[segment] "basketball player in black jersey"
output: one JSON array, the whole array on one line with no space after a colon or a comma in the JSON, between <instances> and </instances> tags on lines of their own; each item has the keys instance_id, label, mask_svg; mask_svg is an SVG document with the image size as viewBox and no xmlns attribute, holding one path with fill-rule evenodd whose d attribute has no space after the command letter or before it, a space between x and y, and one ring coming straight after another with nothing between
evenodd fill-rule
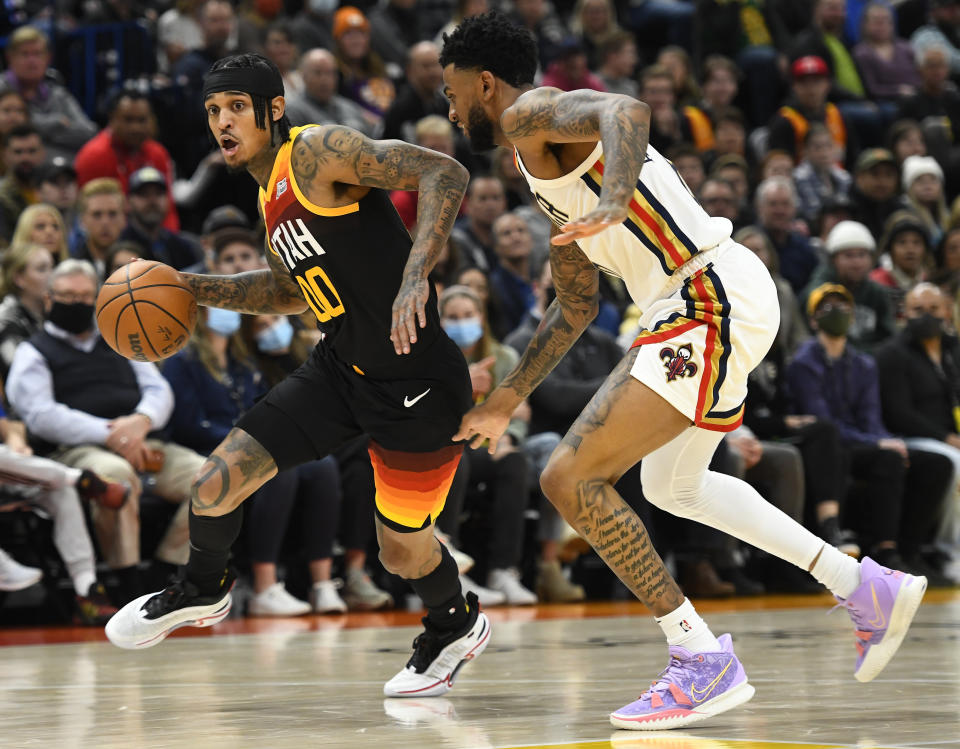
<instances>
[{"instance_id":1,"label":"basketball player in black jersey","mask_svg":"<svg viewBox=\"0 0 960 749\"><path fill-rule=\"evenodd\" d=\"M215 62L205 80L204 101L209 128L231 170L247 169L260 185L260 207L266 226L269 269L228 276L182 274L201 304L253 314L297 314L311 307L325 336L305 364L254 406L211 454L194 482L190 520L190 558L179 579L163 591L130 601L107 625L108 639L125 649L154 646L178 626L210 626L228 615L233 575L226 562L242 523L242 501L279 471L323 456L354 436L367 433L376 482L376 527L385 569L408 580L427 608L425 631L415 640L413 657L383 689L387 696L434 696L448 691L461 664L479 655L489 641L490 625L472 593L463 599L455 561L432 532L463 450L450 440L471 403L471 382L463 356L439 325L436 294L427 278L453 226L468 179L466 169L445 155L397 141L374 141L349 128L333 125L291 129L284 115L283 81L275 65L259 55L236 55ZM412 242L385 191L418 189L418 229Z\"/></svg>"}]
</instances>

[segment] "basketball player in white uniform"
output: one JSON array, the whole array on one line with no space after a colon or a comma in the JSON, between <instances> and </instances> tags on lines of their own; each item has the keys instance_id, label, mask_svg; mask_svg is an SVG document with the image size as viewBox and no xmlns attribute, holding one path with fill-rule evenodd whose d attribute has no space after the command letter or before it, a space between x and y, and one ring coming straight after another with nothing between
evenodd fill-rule
<instances>
[{"instance_id":1,"label":"basketball player in white uniform","mask_svg":"<svg viewBox=\"0 0 960 749\"><path fill-rule=\"evenodd\" d=\"M636 342L572 426L541 476L541 487L563 516L585 537L632 592L651 609L669 641L670 663L643 696L611 714L611 722L622 729L653 730L683 726L730 709L749 700L754 692L726 634L717 639L665 569L638 517L614 490L613 483L641 459L644 495L660 508L717 528L811 572L836 595L855 623L858 653L855 678L868 682L880 672L899 647L923 595L927 580L884 568L867 558L861 564L823 541L765 501L751 486L737 479L706 470L722 435L741 423L748 373L763 359L777 332L780 314L774 284L758 258L730 239L731 222L706 215L671 164L648 145L649 109L645 104L620 95L532 87L538 52L533 37L494 12L466 20L446 39L441 57L451 120L462 128L476 150L510 146L535 198L555 224L550 258L557 297L516 368L484 402L466 414L456 438L495 447L515 408L544 378L595 316L598 298L598 268L621 277L642 313L642 330Z\"/></svg>"}]
</instances>

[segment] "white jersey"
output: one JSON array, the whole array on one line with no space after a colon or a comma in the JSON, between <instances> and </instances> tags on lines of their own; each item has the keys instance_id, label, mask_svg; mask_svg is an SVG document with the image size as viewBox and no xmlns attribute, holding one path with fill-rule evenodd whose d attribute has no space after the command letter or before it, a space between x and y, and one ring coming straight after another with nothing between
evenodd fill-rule
<instances>
[{"instance_id":1,"label":"white jersey","mask_svg":"<svg viewBox=\"0 0 960 749\"><path fill-rule=\"evenodd\" d=\"M591 261L601 269L622 279L635 303L644 311L659 296L677 270L698 253L716 246L731 236L732 224L727 218L711 218L697 202L672 164L650 145L630 204L628 218L623 224L612 226L593 236L578 240L577 244ZM590 156L570 173L553 180L538 179L528 173L518 152L517 163L538 203L558 227L583 216L597 207L603 179L604 161L602 146L599 141Z\"/></svg>"}]
</instances>

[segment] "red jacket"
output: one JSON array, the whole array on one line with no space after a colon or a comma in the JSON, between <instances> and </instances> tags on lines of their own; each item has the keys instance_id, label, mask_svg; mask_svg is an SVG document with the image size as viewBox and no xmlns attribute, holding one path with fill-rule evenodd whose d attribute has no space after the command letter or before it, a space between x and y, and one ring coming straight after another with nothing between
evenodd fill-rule
<instances>
[{"instance_id":1,"label":"red jacket","mask_svg":"<svg viewBox=\"0 0 960 749\"><path fill-rule=\"evenodd\" d=\"M172 194L173 168L172 161L166 149L158 141L151 139L146 140L138 151L132 152L113 140L110 129L106 128L91 139L78 152L74 163L77 173L78 184L81 188L86 183L96 178L111 177L119 180L125 193L127 192L129 179L134 172L146 166L153 166L165 175L168 186L169 209L164 221L164 227L171 231L178 232L180 227L179 220Z\"/></svg>"}]
</instances>

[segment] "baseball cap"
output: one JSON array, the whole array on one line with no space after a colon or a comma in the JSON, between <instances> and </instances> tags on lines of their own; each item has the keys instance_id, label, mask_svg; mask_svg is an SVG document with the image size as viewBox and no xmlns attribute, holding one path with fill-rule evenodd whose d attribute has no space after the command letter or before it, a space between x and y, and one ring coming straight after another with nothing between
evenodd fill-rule
<instances>
[{"instance_id":1,"label":"baseball cap","mask_svg":"<svg viewBox=\"0 0 960 749\"><path fill-rule=\"evenodd\" d=\"M876 249L876 242L868 228L862 223L850 220L845 220L837 223L826 237L825 248L830 256L847 249L867 249L873 253Z\"/></svg>"},{"instance_id":2,"label":"baseball cap","mask_svg":"<svg viewBox=\"0 0 960 749\"><path fill-rule=\"evenodd\" d=\"M204 221L201 230L203 235L210 235L223 229L232 228L250 229L250 222L247 216L240 209L235 206L227 204L219 207L210 212Z\"/></svg>"},{"instance_id":3,"label":"baseball cap","mask_svg":"<svg viewBox=\"0 0 960 749\"><path fill-rule=\"evenodd\" d=\"M53 182L61 176L67 176L75 180L78 175L71 161L62 156L57 156L45 163L39 171L38 180L39 185L45 182Z\"/></svg>"},{"instance_id":4,"label":"baseball cap","mask_svg":"<svg viewBox=\"0 0 960 749\"><path fill-rule=\"evenodd\" d=\"M335 39L339 40L342 35L350 30L358 29L364 31L369 31L370 25L368 20L361 10L353 6L345 6L338 9L334 14L332 32Z\"/></svg>"},{"instance_id":5,"label":"baseball cap","mask_svg":"<svg viewBox=\"0 0 960 749\"><path fill-rule=\"evenodd\" d=\"M798 58L792 65L791 70L793 80L816 76L825 77L829 76L829 69L825 61L820 56L809 55Z\"/></svg>"},{"instance_id":6,"label":"baseball cap","mask_svg":"<svg viewBox=\"0 0 960 749\"><path fill-rule=\"evenodd\" d=\"M857 159L855 166L855 172L858 173L869 169L877 165L887 163L897 168L897 163L894 155L891 151L881 148L871 148L863 151Z\"/></svg>"},{"instance_id":7,"label":"baseball cap","mask_svg":"<svg viewBox=\"0 0 960 749\"><path fill-rule=\"evenodd\" d=\"M131 177L129 182L128 193L133 193L148 185L159 185L163 187L167 187L167 182L164 174L154 167L150 166L146 166L136 171Z\"/></svg>"},{"instance_id":8,"label":"baseball cap","mask_svg":"<svg viewBox=\"0 0 960 749\"><path fill-rule=\"evenodd\" d=\"M846 299L851 305L855 303L853 296L844 285L833 283L825 283L812 290L807 300L807 315L811 318L825 298L829 295L839 295Z\"/></svg>"},{"instance_id":9,"label":"baseball cap","mask_svg":"<svg viewBox=\"0 0 960 749\"><path fill-rule=\"evenodd\" d=\"M924 175L932 175L937 177L942 183L944 180L943 170L935 159L929 156L924 156L912 155L905 159L902 166L902 178L904 187L909 188L916 179Z\"/></svg>"}]
</instances>

